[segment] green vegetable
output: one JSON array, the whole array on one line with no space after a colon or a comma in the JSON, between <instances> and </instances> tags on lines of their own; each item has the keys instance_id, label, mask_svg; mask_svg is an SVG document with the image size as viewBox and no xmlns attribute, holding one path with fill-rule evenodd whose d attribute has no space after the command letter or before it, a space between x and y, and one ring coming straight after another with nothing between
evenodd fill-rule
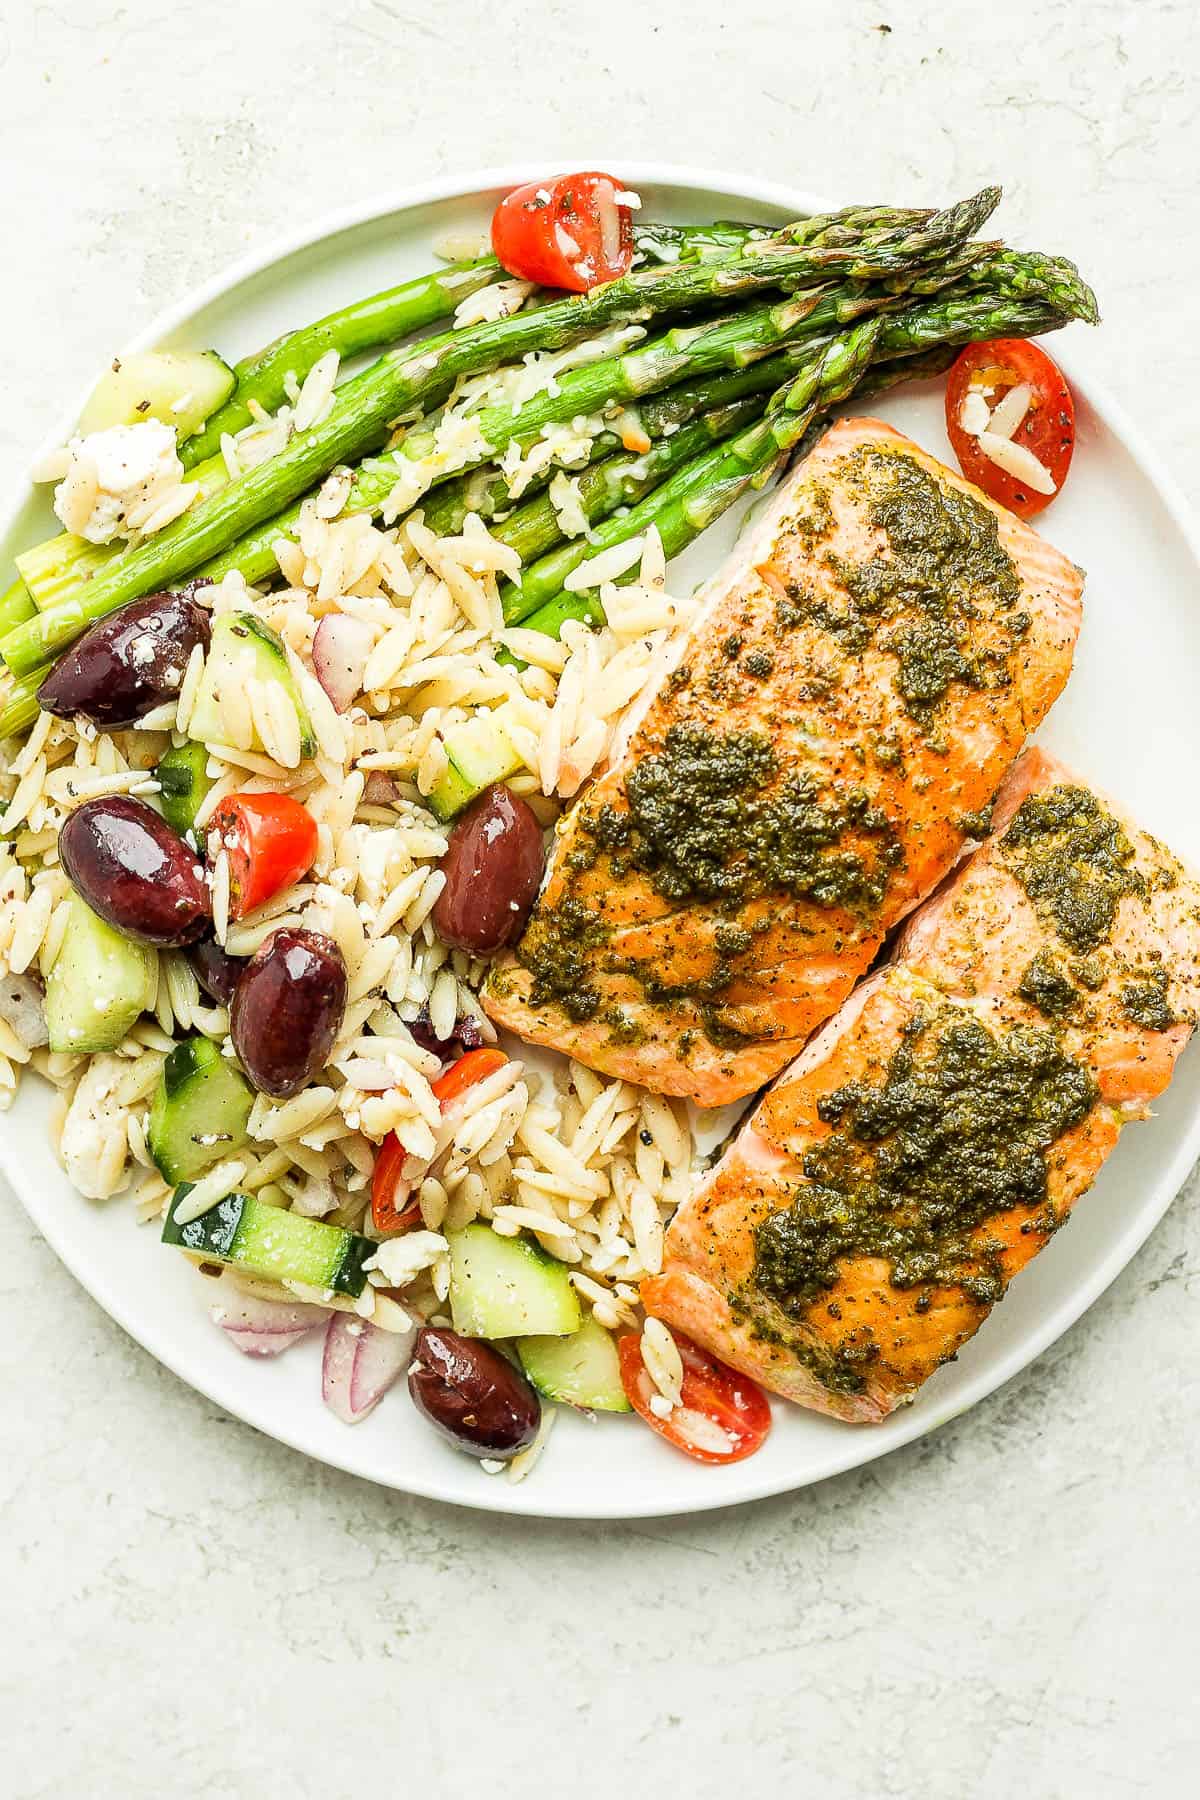
<instances>
[{"instance_id":1,"label":"green vegetable","mask_svg":"<svg viewBox=\"0 0 1200 1800\"><path fill-rule=\"evenodd\" d=\"M515 773L521 766L521 759L498 720L491 714L481 713L446 731L443 742L448 761L447 769L428 796L428 804L439 819L448 820L464 808L485 789Z\"/></svg>"},{"instance_id":2,"label":"green vegetable","mask_svg":"<svg viewBox=\"0 0 1200 1800\"><path fill-rule=\"evenodd\" d=\"M193 435L227 399L235 385L235 373L214 351L160 350L128 354L114 359L97 384L82 411L77 428L80 436L122 425L133 425L151 417L176 429L179 443Z\"/></svg>"},{"instance_id":3,"label":"green vegetable","mask_svg":"<svg viewBox=\"0 0 1200 1800\"><path fill-rule=\"evenodd\" d=\"M365 1265L379 1246L357 1233L269 1205L247 1194L232 1194L190 1223L177 1224L176 1213L191 1191L191 1183L178 1187L163 1225L162 1242L178 1246L206 1260L227 1262L274 1282L294 1281L327 1292L358 1297L367 1284Z\"/></svg>"},{"instance_id":4,"label":"green vegetable","mask_svg":"<svg viewBox=\"0 0 1200 1800\"><path fill-rule=\"evenodd\" d=\"M516 1347L524 1371L540 1394L549 1399L592 1411L625 1412L632 1410L622 1384L618 1355L613 1337L589 1314L578 1331L568 1336L536 1336L518 1338Z\"/></svg>"},{"instance_id":5,"label":"green vegetable","mask_svg":"<svg viewBox=\"0 0 1200 1800\"><path fill-rule=\"evenodd\" d=\"M51 1051L84 1055L111 1050L121 1043L138 1017L154 1003L157 976L155 952L126 938L95 914L76 893L69 897L70 914L61 947L47 979L45 1005Z\"/></svg>"},{"instance_id":6,"label":"green vegetable","mask_svg":"<svg viewBox=\"0 0 1200 1800\"><path fill-rule=\"evenodd\" d=\"M593 533L588 553L594 555L657 527L668 559L678 554L733 503L767 480L776 463L803 439L816 418L855 390L874 358L922 354L942 346L1005 335L1032 336L1067 322L1040 302L955 294L921 302L900 314L871 317L816 346L802 373L771 399L765 420L702 454L625 515L607 521ZM560 591L519 622L557 637L567 619L604 620L597 593ZM528 593L546 585L548 572L540 563L522 573L522 590Z\"/></svg>"},{"instance_id":7,"label":"green vegetable","mask_svg":"<svg viewBox=\"0 0 1200 1800\"><path fill-rule=\"evenodd\" d=\"M454 264L346 306L307 327L287 333L260 352L235 365L236 390L222 410L210 419L206 430L180 452L187 467L218 451L222 433L236 433L251 421L250 401L254 400L270 413L286 399L289 374L301 383L322 355L335 349L342 360L383 347L453 313L462 300L505 274L494 257L486 256L471 262ZM731 224L708 226L635 226L635 244L642 261L673 262L735 251L752 236L769 235L761 228Z\"/></svg>"},{"instance_id":8,"label":"green vegetable","mask_svg":"<svg viewBox=\"0 0 1200 1800\"><path fill-rule=\"evenodd\" d=\"M219 1046L203 1036L194 1036L179 1043L165 1061L150 1112L147 1139L149 1150L164 1179L173 1184L196 1181L204 1171L248 1142L247 1124L254 1099L253 1091L234 1063L222 1055Z\"/></svg>"},{"instance_id":9,"label":"green vegetable","mask_svg":"<svg viewBox=\"0 0 1200 1800\"><path fill-rule=\"evenodd\" d=\"M186 733L193 741L203 744L223 743L222 696L231 685L243 685L248 676L281 686L296 712L300 727L301 757L312 757L316 750L316 740L281 640L256 614L224 613L214 621L210 648ZM260 752L266 748L255 728L251 748Z\"/></svg>"},{"instance_id":10,"label":"green vegetable","mask_svg":"<svg viewBox=\"0 0 1200 1800\"><path fill-rule=\"evenodd\" d=\"M213 782L207 773L208 752L203 743L189 742L168 749L155 768L155 777L160 785L160 797L163 815L169 825L182 837L193 833L197 812Z\"/></svg>"},{"instance_id":11,"label":"green vegetable","mask_svg":"<svg viewBox=\"0 0 1200 1800\"><path fill-rule=\"evenodd\" d=\"M33 616L36 608L27 588L18 575L0 598L0 634Z\"/></svg>"},{"instance_id":12,"label":"green vegetable","mask_svg":"<svg viewBox=\"0 0 1200 1800\"><path fill-rule=\"evenodd\" d=\"M48 665L32 671L29 675L18 680L10 678L5 685L0 706L0 738L25 732L33 725L40 710L37 695L41 683L49 673Z\"/></svg>"},{"instance_id":13,"label":"green vegetable","mask_svg":"<svg viewBox=\"0 0 1200 1800\"><path fill-rule=\"evenodd\" d=\"M450 1300L454 1329L468 1336L495 1339L531 1336L562 1336L578 1331L583 1318L565 1265L547 1256L538 1246L523 1237L503 1238L486 1225L476 1224L448 1234L451 1264Z\"/></svg>"},{"instance_id":14,"label":"green vegetable","mask_svg":"<svg viewBox=\"0 0 1200 1800\"><path fill-rule=\"evenodd\" d=\"M384 437L390 420L457 376L482 373L532 350L563 347L610 325L625 324L686 310L727 295L816 283L833 275L853 279L892 275L947 254L968 237L996 203L997 194L992 189L911 231L871 230L825 245L806 221L804 244L791 243L787 231L712 260L637 270L619 280L524 313L427 340L413 348L394 350L340 390L324 421L295 437L277 456L240 476L142 545L121 553L75 595L5 635L0 652L16 674L24 674L71 643L87 626L132 599L181 579L306 492L337 463L355 459Z\"/></svg>"}]
</instances>

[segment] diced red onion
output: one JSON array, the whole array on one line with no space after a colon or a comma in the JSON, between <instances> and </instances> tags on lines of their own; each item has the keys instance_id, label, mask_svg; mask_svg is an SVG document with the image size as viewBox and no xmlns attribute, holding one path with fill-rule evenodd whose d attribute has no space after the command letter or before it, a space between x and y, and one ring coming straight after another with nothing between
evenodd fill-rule
<instances>
[{"instance_id":1,"label":"diced red onion","mask_svg":"<svg viewBox=\"0 0 1200 1800\"><path fill-rule=\"evenodd\" d=\"M244 1354L255 1357L266 1358L278 1356L310 1334L307 1330L285 1333L278 1332L268 1333L232 1330L228 1333L229 1341Z\"/></svg>"},{"instance_id":2,"label":"diced red onion","mask_svg":"<svg viewBox=\"0 0 1200 1800\"><path fill-rule=\"evenodd\" d=\"M348 1314L336 1312L330 1317L326 1334L322 1373L322 1394L326 1404L343 1423L354 1424L366 1417L409 1364L415 1331L392 1333Z\"/></svg>"},{"instance_id":3,"label":"diced red onion","mask_svg":"<svg viewBox=\"0 0 1200 1800\"><path fill-rule=\"evenodd\" d=\"M0 1014L26 1048L32 1050L48 1044L48 1031L44 1008L44 995L40 985L31 975L10 973L0 978Z\"/></svg>"},{"instance_id":4,"label":"diced red onion","mask_svg":"<svg viewBox=\"0 0 1200 1800\"><path fill-rule=\"evenodd\" d=\"M224 1331L239 1350L248 1355L271 1356L280 1354L323 1324L329 1315L329 1309L308 1303L276 1301L238 1292L227 1302L221 1302L210 1308L210 1318Z\"/></svg>"},{"instance_id":5,"label":"diced red onion","mask_svg":"<svg viewBox=\"0 0 1200 1800\"><path fill-rule=\"evenodd\" d=\"M394 778L382 770L374 770L369 773L364 788L363 798L368 804L385 806L395 803L400 793Z\"/></svg>"},{"instance_id":6,"label":"diced red onion","mask_svg":"<svg viewBox=\"0 0 1200 1800\"><path fill-rule=\"evenodd\" d=\"M364 622L345 614L331 613L320 621L312 644L312 661L316 676L337 711L345 712L361 692L364 673L375 635L371 627Z\"/></svg>"}]
</instances>

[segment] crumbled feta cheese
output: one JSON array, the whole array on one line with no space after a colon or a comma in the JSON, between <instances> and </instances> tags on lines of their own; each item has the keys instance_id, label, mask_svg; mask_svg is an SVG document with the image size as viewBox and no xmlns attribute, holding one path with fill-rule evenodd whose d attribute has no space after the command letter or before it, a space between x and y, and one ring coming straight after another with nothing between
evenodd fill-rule
<instances>
[{"instance_id":1,"label":"crumbled feta cheese","mask_svg":"<svg viewBox=\"0 0 1200 1800\"><path fill-rule=\"evenodd\" d=\"M54 509L66 529L94 544L105 544L133 529L128 519L132 510L178 486L184 471L176 452L176 429L149 418L133 426L117 426L72 440L68 447L70 462L66 475L55 491Z\"/></svg>"}]
</instances>

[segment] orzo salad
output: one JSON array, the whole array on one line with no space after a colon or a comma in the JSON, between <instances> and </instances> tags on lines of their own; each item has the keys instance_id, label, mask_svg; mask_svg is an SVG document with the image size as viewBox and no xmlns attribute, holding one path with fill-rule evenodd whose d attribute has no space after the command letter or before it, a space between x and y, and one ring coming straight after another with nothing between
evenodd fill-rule
<instances>
[{"instance_id":1,"label":"orzo salad","mask_svg":"<svg viewBox=\"0 0 1200 1800\"><path fill-rule=\"evenodd\" d=\"M480 997L494 957L520 943L561 818L617 752L703 602L670 592L669 561L729 507L756 493L844 402L947 369L965 342L1027 337L1089 312L1090 294L1066 263L974 241L994 192L939 213L870 206L787 226L653 224L618 180L595 171L530 185L502 203L488 244L442 244L444 268L344 308L230 367L216 352L173 348L113 360L67 445L41 463L62 532L22 553L1 604L0 1085L7 1105L27 1070L55 1086L55 1144L72 1183L96 1202L126 1194L139 1219L197 1266L196 1296L233 1349L263 1359L323 1332L322 1397L347 1425L362 1421L397 1383L457 1448L517 1480L533 1465L559 1407L634 1414L700 1461L727 1462L759 1448L771 1419L759 1389L641 1308L640 1284L662 1271L664 1230L704 1166L694 1104L497 1032ZM970 453L1043 495L1066 475L1010 441L989 452L983 402Z\"/></svg>"}]
</instances>

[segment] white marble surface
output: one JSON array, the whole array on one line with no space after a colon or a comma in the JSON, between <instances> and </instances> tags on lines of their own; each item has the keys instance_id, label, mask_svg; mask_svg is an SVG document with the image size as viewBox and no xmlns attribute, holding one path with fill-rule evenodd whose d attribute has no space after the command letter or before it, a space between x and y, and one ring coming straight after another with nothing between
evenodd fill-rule
<instances>
[{"instance_id":1,"label":"white marble surface","mask_svg":"<svg viewBox=\"0 0 1200 1800\"><path fill-rule=\"evenodd\" d=\"M0 1790L28 1800L269 1797L347 1792L607 1796L618 1784L721 1800L751 1777L758 1793L1098 1800L1194 1793L1200 1740L1195 1691L1200 1603L1196 1236L1200 1210L1194 1185L1106 1298L1034 1369L932 1439L822 1488L727 1515L629 1527L578 1528L490 1519L398 1497L313 1466L222 1416L127 1341L59 1267L7 1193L0 1197L0 1419ZM477 0L213 0L188 8L160 0L0 3L0 327L12 351L0 414L0 483L17 477L30 446L114 343L196 279L299 218L396 183L546 150L548 162L622 153L745 169L850 198L938 199L1001 176L1008 234L1075 253L1099 288L1107 322L1095 350L1114 389L1147 423L1187 488L1200 476L1195 357L1197 49L1191 0L1018 0L986 7L879 0L482 4Z\"/></svg>"}]
</instances>

